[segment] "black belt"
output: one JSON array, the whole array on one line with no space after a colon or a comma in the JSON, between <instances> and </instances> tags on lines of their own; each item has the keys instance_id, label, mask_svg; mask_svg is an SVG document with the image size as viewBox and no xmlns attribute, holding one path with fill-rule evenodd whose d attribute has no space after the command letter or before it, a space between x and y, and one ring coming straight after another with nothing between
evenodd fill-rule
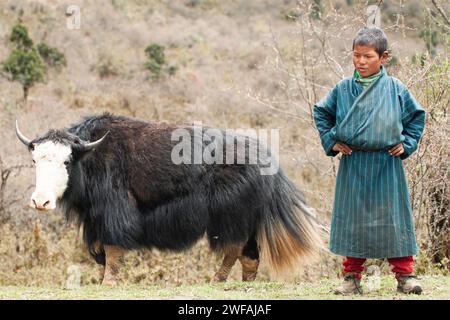
<instances>
[{"instance_id":1,"label":"black belt","mask_svg":"<svg viewBox=\"0 0 450 320\"><path fill-rule=\"evenodd\" d=\"M376 152L385 151L389 150L392 146L385 147L383 148L368 148L351 145L349 145L350 148L355 151L372 152Z\"/></svg>"}]
</instances>

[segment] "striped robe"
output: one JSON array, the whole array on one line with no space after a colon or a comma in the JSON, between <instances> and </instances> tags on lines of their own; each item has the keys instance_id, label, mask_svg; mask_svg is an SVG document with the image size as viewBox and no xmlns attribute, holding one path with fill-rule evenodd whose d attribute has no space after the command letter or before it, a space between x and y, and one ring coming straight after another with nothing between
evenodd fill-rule
<instances>
[{"instance_id":1,"label":"striped robe","mask_svg":"<svg viewBox=\"0 0 450 320\"><path fill-rule=\"evenodd\" d=\"M365 90L353 77L343 79L319 102L314 107L314 118L326 155L335 156L339 153L331 150L335 143L342 142L363 150L353 150L351 155L343 155L340 162L336 183L331 226L330 249L334 253L346 256L365 258L384 258L410 256L418 253L408 189L402 162L416 150L425 125L425 112L403 83L397 79L387 75L385 68L381 67L381 76ZM396 157L390 155L386 149L402 141L405 153Z\"/></svg>"}]
</instances>

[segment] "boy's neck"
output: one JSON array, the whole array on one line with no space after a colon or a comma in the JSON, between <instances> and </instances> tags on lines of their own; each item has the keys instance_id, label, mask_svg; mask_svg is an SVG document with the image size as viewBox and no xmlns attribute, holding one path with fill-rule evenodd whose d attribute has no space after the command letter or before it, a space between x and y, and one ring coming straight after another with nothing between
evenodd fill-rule
<instances>
[{"instance_id":1,"label":"boy's neck","mask_svg":"<svg viewBox=\"0 0 450 320\"><path fill-rule=\"evenodd\" d=\"M354 70L354 77L357 78L368 78L376 76L381 73L382 66L380 66L380 68L377 72L373 73L370 75L363 77L360 75L357 69Z\"/></svg>"}]
</instances>

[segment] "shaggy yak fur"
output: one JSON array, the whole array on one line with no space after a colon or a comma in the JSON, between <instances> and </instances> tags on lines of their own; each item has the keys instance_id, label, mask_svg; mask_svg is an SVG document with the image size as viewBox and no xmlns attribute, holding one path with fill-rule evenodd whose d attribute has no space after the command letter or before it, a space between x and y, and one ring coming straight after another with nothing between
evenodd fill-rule
<instances>
[{"instance_id":1,"label":"shaggy yak fur","mask_svg":"<svg viewBox=\"0 0 450 320\"><path fill-rule=\"evenodd\" d=\"M114 246L126 250L141 248L156 248L162 250L181 251L191 247L206 234L211 250L225 254L224 262L216 280L225 280L234 262L239 258L247 275L243 280L254 280L260 256L268 260L270 266L277 271L290 267L296 268L298 260L306 254L316 253L320 246L320 238L302 194L280 169L275 175L261 175L259 164L174 164L171 159L172 148L179 142L171 140L171 133L178 128L194 131L191 126L172 125L158 122L148 122L107 114L87 118L63 131L52 130L43 136L33 140L32 145L52 140L72 147L72 159L67 165L69 180L67 188L59 202L69 220L76 220L83 228L84 239L91 254L99 264L106 265L105 246ZM106 138L95 150L85 154L79 149L80 141L95 141L109 132Z\"/></svg>"}]
</instances>

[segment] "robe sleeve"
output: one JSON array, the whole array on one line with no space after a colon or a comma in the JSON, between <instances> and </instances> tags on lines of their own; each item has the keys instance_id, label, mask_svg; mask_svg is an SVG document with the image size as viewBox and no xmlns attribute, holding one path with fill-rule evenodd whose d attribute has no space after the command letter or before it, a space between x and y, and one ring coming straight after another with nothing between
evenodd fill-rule
<instances>
[{"instance_id":1,"label":"robe sleeve","mask_svg":"<svg viewBox=\"0 0 450 320\"><path fill-rule=\"evenodd\" d=\"M406 87L400 95L400 101L402 109L402 121L403 129L402 134L406 139L403 141L404 153L400 156L402 160L407 158L417 149L419 141L422 135L425 125L425 112L424 110L407 88Z\"/></svg>"},{"instance_id":2,"label":"robe sleeve","mask_svg":"<svg viewBox=\"0 0 450 320\"><path fill-rule=\"evenodd\" d=\"M314 120L319 133L322 145L325 151L327 156L335 156L340 152L333 151L332 148L336 143L335 137L336 131L336 117L337 97L337 93L338 89L336 85L324 98L314 105L313 114Z\"/></svg>"}]
</instances>

